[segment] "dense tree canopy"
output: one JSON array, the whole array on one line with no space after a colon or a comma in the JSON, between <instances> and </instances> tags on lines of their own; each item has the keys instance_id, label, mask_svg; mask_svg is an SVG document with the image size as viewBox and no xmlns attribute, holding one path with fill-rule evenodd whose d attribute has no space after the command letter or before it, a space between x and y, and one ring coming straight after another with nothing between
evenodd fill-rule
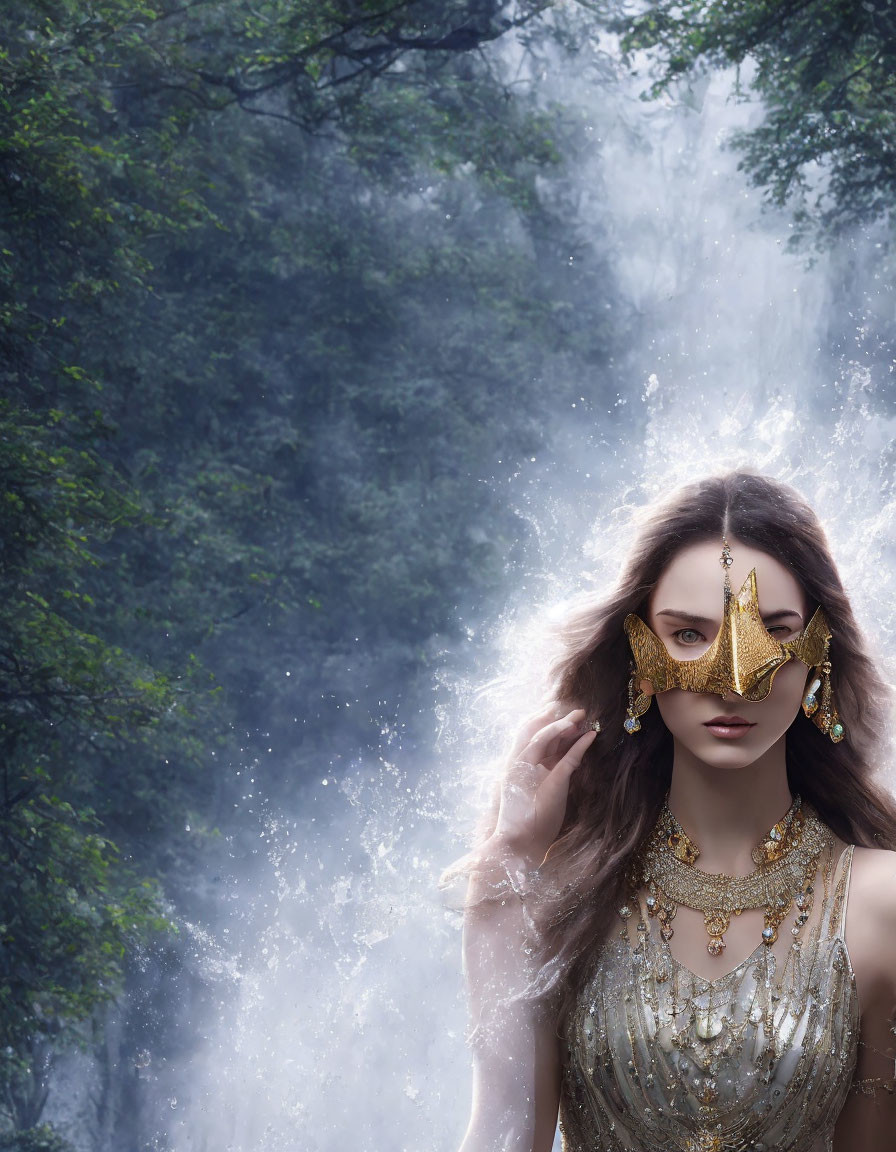
<instances>
[{"instance_id":1,"label":"dense tree canopy","mask_svg":"<svg viewBox=\"0 0 896 1152\"><path fill-rule=\"evenodd\" d=\"M178 937L169 935L165 965L129 963L155 932L201 899L190 886L197 855L240 836L238 769L250 763L267 798L294 794L323 757L347 758L378 743L382 724L425 703L433 651L459 632L458 603L486 605L519 541L520 526L481 480L539 445L539 419L572 361L599 380L615 339L605 307L612 289L599 259L569 269L570 225L536 184L571 148L576 126L477 48L509 32L520 36L542 5L459 4L84 4L20 3L0 16L0 183L4 198L0 275L4 395L0 451L4 479L0 715L4 760L0 1005L5 1088L0 1107L19 1147L49 1147L56 1138L39 1125L56 1050L79 1034L79 1023L127 983L138 1037L141 997L177 967ZM106 1138L120 1147L132 1119L116 1104L111 1084Z\"/></svg>"},{"instance_id":2,"label":"dense tree canopy","mask_svg":"<svg viewBox=\"0 0 896 1152\"><path fill-rule=\"evenodd\" d=\"M603 9L611 26L623 34L623 46L629 53L647 49L658 60L659 76L652 88L653 95L692 73L719 65L744 66L744 84L762 99L766 112L758 126L735 137L746 169L777 204L793 203L800 233L824 239L857 225L883 219L891 223L896 194L896 6L886 0L676 0L661 0L638 7L634 14L621 17L608 6Z\"/></svg>"}]
</instances>

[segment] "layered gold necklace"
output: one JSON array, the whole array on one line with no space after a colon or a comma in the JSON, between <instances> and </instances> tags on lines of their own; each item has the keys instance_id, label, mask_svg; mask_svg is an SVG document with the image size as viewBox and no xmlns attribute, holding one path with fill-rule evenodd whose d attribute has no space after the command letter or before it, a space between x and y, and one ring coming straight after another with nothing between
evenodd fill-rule
<instances>
[{"instance_id":1,"label":"layered gold necklace","mask_svg":"<svg viewBox=\"0 0 896 1152\"><path fill-rule=\"evenodd\" d=\"M664 803L659 819L636 861L632 877L634 887L647 889L646 906L650 915L659 918L662 939L667 942L673 935L672 921L679 905L702 912L708 937L707 950L713 957L721 954L726 945L724 938L732 917L748 909L764 908L763 942L770 947L778 939L778 928L796 902L798 910L793 930L795 936L809 917L813 900L813 883L821 854L833 841L832 834L809 806L804 806L798 795L787 813L750 853L757 868L746 877L707 873L694 866L701 853Z\"/></svg>"}]
</instances>

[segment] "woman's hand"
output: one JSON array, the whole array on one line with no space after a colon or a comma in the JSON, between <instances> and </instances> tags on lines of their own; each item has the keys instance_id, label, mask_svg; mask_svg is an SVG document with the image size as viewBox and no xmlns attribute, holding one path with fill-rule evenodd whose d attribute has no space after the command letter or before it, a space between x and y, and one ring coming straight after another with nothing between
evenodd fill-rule
<instances>
[{"instance_id":1,"label":"woman's hand","mask_svg":"<svg viewBox=\"0 0 896 1152\"><path fill-rule=\"evenodd\" d=\"M576 709L558 721L555 708L531 719L517 735L502 776L499 812L495 831L477 853L464 920L464 963L470 1002L474 1064L473 1103L470 1124L459 1152L549 1152L556 1129L561 1079L560 1054L554 1014L532 1001L529 994L536 960L532 945L533 922L522 891L514 884L520 874L540 865L563 824L570 778L596 734L584 726L585 711ZM520 899L505 898L507 880Z\"/></svg>"},{"instance_id":2,"label":"woman's hand","mask_svg":"<svg viewBox=\"0 0 896 1152\"><path fill-rule=\"evenodd\" d=\"M499 855L518 857L527 868L540 865L559 832L564 818L570 779L597 734L590 728L584 729L585 711L577 708L558 720L553 710L544 712L533 718L522 728L515 741L501 780L500 808L495 830L486 849Z\"/></svg>"},{"instance_id":3,"label":"woman's hand","mask_svg":"<svg viewBox=\"0 0 896 1152\"><path fill-rule=\"evenodd\" d=\"M464 923L464 965L469 995L474 1074L471 1120L459 1152L548 1152L554 1142L562 1076L556 1014L530 997L539 952L533 948L533 921L523 893L513 882L541 863L563 824L570 778L596 734L584 726L585 711L577 710L558 720L555 708L530 720L517 735L502 775L499 813L496 828L474 859ZM521 899L507 898L507 881Z\"/></svg>"}]
</instances>

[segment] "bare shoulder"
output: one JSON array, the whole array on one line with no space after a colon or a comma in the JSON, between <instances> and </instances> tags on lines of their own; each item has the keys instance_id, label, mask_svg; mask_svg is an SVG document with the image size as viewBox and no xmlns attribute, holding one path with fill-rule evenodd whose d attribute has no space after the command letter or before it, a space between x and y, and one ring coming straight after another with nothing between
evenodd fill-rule
<instances>
[{"instance_id":1,"label":"bare shoulder","mask_svg":"<svg viewBox=\"0 0 896 1152\"><path fill-rule=\"evenodd\" d=\"M889 1013L896 1001L896 851L855 847L846 917L846 942L859 987L860 999L867 1005L876 1000Z\"/></svg>"},{"instance_id":2,"label":"bare shoulder","mask_svg":"<svg viewBox=\"0 0 896 1152\"><path fill-rule=\"evenodd\" d=\"M882 849L875 849L856 846L854 852L849 900L853 907L857 904L866 913L885 920L896 927L896 852Z\"/></svg>"}]
</instances>

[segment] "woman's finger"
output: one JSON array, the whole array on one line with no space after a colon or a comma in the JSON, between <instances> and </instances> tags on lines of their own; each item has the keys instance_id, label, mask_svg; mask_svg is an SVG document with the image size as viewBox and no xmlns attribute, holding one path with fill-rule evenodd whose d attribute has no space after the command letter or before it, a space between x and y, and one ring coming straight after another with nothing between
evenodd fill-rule
<instances>
[{"instance_id":1,"label":"woman's finger","mask_svg":"<svg viewBox=\"0 0 896 1152\"><path fill-rule=\"evenodd\" d=\"M597 735L595 730L589 728L582 736L578 738L569 750L554 767L553 772L559 775L565 775L568 779L577 768L581 765L584 755Z\"/></svg>"},{"instance_id":2,"label":"woman's finger","mask_svg":"<svg viewBox=\"0 0 896 1152\"><path fill-rule=\"evenodd\" d=\"M539 789L539 798L550 804L552 800L558 804L565 801L571 775L581 764L584 756L597 734L594 730L589 730L579 737L569 750L546 776Z\"/></svg>"},{"instance_id":3,"label":"woman's finger","mask_svg":"<svg viewBox=\"0 0 896 1152\"><path fill-rule=\"evenodd\" d=\"M522 725L514 740L510 755L515 759L526 748L536 733L550 723L563 717L558 716L559 705L555 703L530 716Z\"/></svg>"},{"instance_id":4,"label":"woman's finger","mask_svg":"<svg viewBox=\"0 0 896 1152\"><path fill-rule=\"evenodd\" d=\"M585 718L585 709L575 709L562 718L541 728L519 754L520 758L536 763L543 761L549 749L555 745L562 738L571 736Z\"/></svg>"}]
</instances>

